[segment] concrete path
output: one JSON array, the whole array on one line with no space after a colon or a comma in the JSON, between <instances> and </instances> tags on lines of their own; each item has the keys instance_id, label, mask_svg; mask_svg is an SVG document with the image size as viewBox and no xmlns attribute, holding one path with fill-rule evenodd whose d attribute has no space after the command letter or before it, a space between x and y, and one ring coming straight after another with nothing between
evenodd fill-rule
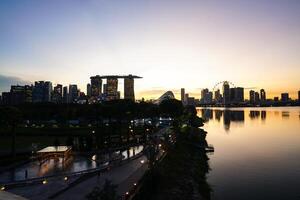
<instances>
[{"instance_id":1,"label":"concrete path","mask_svg":"<svg viewBox=\"0 0 300 200\"><path fill-rule=\"evenodd\" d=\"M90 193L94 187L98 184L101 186L103 185L106 179L111 180L113 184L119 185L119 184L123 185L121 189L117 191L120 191L120 195L126 189L125 185L127 178L133 181L139 179L143 174L147 168L147 159L144 155L140 157L125 164L121 166L115 167L108 171L101 173L100 178L96 175L67 190L55 198L53 199L62 200L68 199L77 200L81 200L85 199L86 195ZM33 185L24 187L16 188L9 190L9 192L20 195L27 198L31 200L46 200L50 196L65 188L68 184L76 179L76 177L65 182L61 177L60 179L52 180L45 185L41 184ZM141 162L143 159L143 163Z\"/></svg>"}]
</instances>

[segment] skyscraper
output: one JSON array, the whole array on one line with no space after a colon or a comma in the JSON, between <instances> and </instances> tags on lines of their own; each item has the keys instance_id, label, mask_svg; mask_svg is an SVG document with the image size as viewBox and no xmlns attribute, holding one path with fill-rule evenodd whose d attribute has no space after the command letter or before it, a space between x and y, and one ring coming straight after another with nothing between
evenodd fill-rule
<instances>
[{"instance_id":1,"label":"skyscraper","mask_svg":"<svg viewBox=\"0 0 300 200\"><path fill-rule=\"evenodd\" d=\"M70 84L69 87L69 101L70 103L74 103L75 101L78 97L78 88L76 84Z\"/></svg>"},{"instance_id":2,"label":"skyscraper","mask_svg":"<svg viewBox=\"0 0 300 200\"><path fill-rule=\"evenodd\" d=\"M223 84L223 104L226 105L230 104L230 87L228 82L226 80Z\"/></svg>"},{"instance_id":3,"label":"skyscraper","mask_svg":"<svg viewBox=\"0 0 300 200\"><path fill-rule=\"evenodd\" d=\"M249 99L251 104L255 103L255 91L251 90L250 89L249 95Z\"/></svg>"},{"instance_id":4,"label":"skyscraper","mask_svg":"<svg viewBox=\"0 0 300 200\"><path fill-rule=\"evenodd\" d=\"M235 88L230 88L230 102L232 103L236 103L235 100Z\"/></svg>"},{"instance_id":5,"label":"skyscraper","mask_svg":"<svg viewBox=\"0 0 300 200\"><path fill-rule=\"evenodd\" d=\"M114 100L118 98L118 79L116 78L107 78L107 83L106 87L107 93L107 100Z\"/></svg>"},{"instance_id":6,"label":"skyscraper","mask_svg":"<svg viewBox=\"0 0 300 200\"><path fill-rule=\"evenodd\" d=\"M261 89L260 92L260 99L262 102L266 101L266 93L264 89Z\"/></svg>"},{"instance_id":7,"label":"skyscraper","mask_svg":"<svg viewBox=\"0 0 300 200\"><path fill-rule=\"evenodd\" d=\"M49 81L36 81L33 89L32 96L32 101L36 103L37 102L50 102L51 100L52 87L52 83Z\"/></svg>"},{"instance_id":8,"label":"skyscraper","mask_svg":"<svg viewBox=\"0 0 300 200\"><path fill-rule=\"evenodd\" d=\"M68 103L69 102L68 99L68 95L69 97L68 92L68 88L69 87L65 86L63 88L63 103Z\"/></svg>"},{"instance_id":9,"label":"skyscraper","mask_svg":"<svg viewBox=\"0 0 300 200\"><path fill-rule=\"evenodd\" d=\"M91 81L91 95L92 97L96 97L100 96L102 92L101 93L102 87L102 79L101 77L97 75L98 76L90 77Z\"/></svg>"},{"instance_id":10,"label":"skyscraper","mask_svg":"<svg viewBox=\"0 0 300 200\"><path fill-rule=\"evenodd\" d=\"M32 103L32 99L33 87L32 85L26 85L24 86L25 92L24 90L25 94L25 102L28 103Z\"/></svg>"},{"instance_id":11,"label":"skyscraper","mask_svg":"<svg viewBox=\"0 0 300 200\"><path fill-rule=\"evenodd\" d=\"M284 102L288 102L289 100L289 93L282 93L281 96L281 101Z\"/></svg>"},{"instance_id":12,"label":"skyscraper","mask_svg":"<svg viewBox=\"0 0 300 200\"><path fill-rule=\"evenodd\" d=\"M62 103L63 98L62 100L63 95L62 97L63 93L63 86L61 84L57 84L54 88L52 94L52 102L57 103Z\"/></svg>"},{"instance_id":13,"label":"skyscraper","mask_svg":"<svg viewBox=\"0 0 300 200\"><path fill-rule=\"evenodd\" d=\"M25 102L25 88L24 86L16 85L12 85L10 91L10 104L14 105L21 104Z\"/></svg>"},{"instance_id":14,"label":"skyscraper","mask_svg":"<svg viewBox=\"0 0 300 200\"><path fill-rule=\"evenodd\" d=\"M219 103L221 100L221 94L219 89L217 89L214 93L214 97L215 101Z\"/></svg>"},{"instance_id":15,"label":"skyscraper","mask_svg":"<svg viewBox=\"0 0 300 200\"><path fill-rule=\"evenodd\" d=\"M185 90L184 88L181 88L181 98L182 104L184 102Z\"/></svg>"},{"instance_id":16,"label":"skyscraper","mask_svg":"<svg viewBox=\"0 0 300 200\"><path fill-rule=\"evenodd\" d=\"M87 92L87 96L90 97L91 97L91 84L88 83L87 86L87 90L86 88Z\"/></svg>"},{"instance_id":17,"label":"skyscraper","mask_svg":"<svg viewBox=\"0 0 300 200\"><path fill-rule=\"evenodd\" d=\"M259 103L260 101L260 99L259 92L255 92L255 103Z\"/></svg>"},{"instance_id":18,"label":"skyscraper","mask_svg":"<svg viewBox=\"0 0 300 200\"><path fill-rule=\"evenodd\" d=\"M234 98L236 103L240 103L244 102L244 88L240 87L236 87L235 90L235 98Z\"/></svg>"},{"instance_id":19,"label":"skyscraper","mask_svg":"<svg viewBox=\"0 0 300 200\"><path fill-rule=\"evenodd\" d=\"M124 78L124 99L129 99L135 101L134 86L134 77L133 79L132 75L128 75L130 76Z\"/></svg>"}]
</instances>

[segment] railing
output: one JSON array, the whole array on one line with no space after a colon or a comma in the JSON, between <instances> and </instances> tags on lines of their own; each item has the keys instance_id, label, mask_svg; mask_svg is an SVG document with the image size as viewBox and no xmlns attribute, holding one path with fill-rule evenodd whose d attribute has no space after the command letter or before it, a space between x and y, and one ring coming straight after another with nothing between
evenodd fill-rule
<instances>
[{"instance_id":1,"label":"railing","mask_svg":"<svg viewBox=\"0 0 300 200\"><path fill-rule=\"evenodd\" d=\"M6 189L9 189L14 187L18 187L35 184L40 184L46 183L43 181L49 181L49 179L52 179L61 177L62 179L65 177L69 178L70 177L80 176L85 175L91 173L101 172L106 171L112 167L120 166L121 165L126 163L130 161L138 158L142 156L144 152L145 149L144 148L141 152L131 157L129 157L125 160L120 160L120 162L111 161L107 161L109 162L109 164L101 167L90 169L85 170L77 172L66 173L62 173L53 175L51 175L23 180L11 182L4 183L0 183L3 187L4 185Z\"/></svg>"}]
</instances>

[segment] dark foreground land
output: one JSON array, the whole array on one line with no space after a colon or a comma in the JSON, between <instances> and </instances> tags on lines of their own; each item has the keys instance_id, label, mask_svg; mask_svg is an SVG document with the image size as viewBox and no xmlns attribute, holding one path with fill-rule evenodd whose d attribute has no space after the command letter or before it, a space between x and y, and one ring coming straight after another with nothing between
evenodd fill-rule
<instances>
[{"instance_id":1,"label":"dark foreground land","mask_svg":"<svg viewBox=\"0 0 300 200\"><path fill-rule=\"evenodd\" d=\"M177 130L177 140L174 146L168 149L168 153L165 158L146 173L142 181L142 186L137 194L133 199L138 200L142 199L153 200L164 200L168 199L177 200L187 199L191 200L196 199L210 199L211 189L206 180L206 175L209 171L208 159L204 147L208 145L205 139L206 135L205 131L194 126L198 126L199 125L191 124Z\"/></svg>"}]
</instances>

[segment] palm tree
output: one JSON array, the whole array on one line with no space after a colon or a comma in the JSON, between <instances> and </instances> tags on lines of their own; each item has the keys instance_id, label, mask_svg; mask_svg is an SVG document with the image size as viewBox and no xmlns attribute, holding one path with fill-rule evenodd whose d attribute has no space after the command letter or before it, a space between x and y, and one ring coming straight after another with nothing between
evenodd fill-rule
<instances>
[{"instance_id":1,"label":"palm tree","mask_svg":"<svg viewBox=\"0 0 300 200\"><path fill-rule=\"evenodd\" d=\"M1 121L9 128L10 128L12 138L11 143L11 154L15 159L16 155L16 129L19 124L22 120L22 113L18 108L10 106L5 106L7 107L1 107L0 110L0 121Z\"/></svg>"}]
</instances>

